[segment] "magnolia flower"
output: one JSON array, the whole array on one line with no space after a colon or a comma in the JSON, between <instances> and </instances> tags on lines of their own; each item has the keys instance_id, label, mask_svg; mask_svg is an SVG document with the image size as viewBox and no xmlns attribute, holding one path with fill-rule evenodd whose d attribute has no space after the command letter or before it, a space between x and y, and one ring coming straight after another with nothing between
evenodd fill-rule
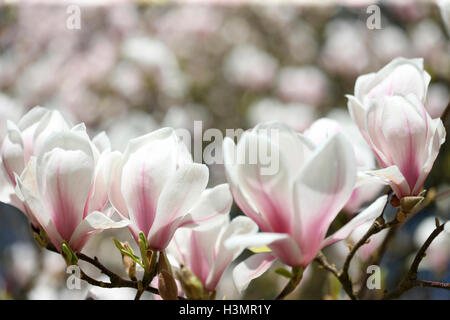
<instances>
[{"instance_id":1,"label":"magnolia flower","mask_svg":"<svg viewBox=\"0 0 450 320\"><path fill-rule=\"evenodd\" d=\"M28 162L31 156L33 156L48 136L54 132L69 129L69 125L58 111L52 111L39 107L35 107L21 118L17 125L10 121L7 122L7 135L3 141L2 150L2 160L4 168L11 182L15 187L15 180L14 173L21 174Z\"/></svg>"},{"instance_id":2,"label":"magnolia flower","mask_svg":"<svg viewBox=\"0 0 450 320\"><path fill-rule=\"evenodd\" d=\"M374 152L379 164L385 169L370 173L384 179L385 183L389 184L399 198L412 195L418 195L427 177L438 154L440 146L445 140L445 129L440 119L432 119L424 107L427 89L430 77L423 69L423 61L419 59L409 59L397 58L378 72L360 76L357 80L355 86L355 96L348 96L348 107L351 115L362 134Z\"/></svg>"},{"instance_id":3,"label":"magnolia flower","mask_svg":"<svg viewBox=\"0 0 450 320\"><path fill-rule=\"evenodd\" d=\"M16 185L15 174L20 175L28 164L31 157L37 154L45 140L53 133L65 130L69 130L69 125L58 111L51 111L47 109L39 107L35 107L23 116L17 124L17 125L11 121L7 121L7 134L3 142L1 150L2 168L8 184L10 188L8 196L8 202L26 214L33 225L37 227L39 225L27 208L14 193L14 189Z\"/></svg>"},{"instance_id":4,"label":"magnolia flower","mask_svg":"<svg viewBox=\"0 0 450 320\"><path fill-rule=\"evenodd\" d=\"M122 217L130 220L129 229L137 242L141 231L147 238L149 247L155 250L165 250L177 228L205 221L220 214L224 213L219 204L223 202L224 193L222 189L205 190L208 182L209 172L205 165L193 163L191 156L183 142L179 140L172 128L163 128L130 141L124 153L116 152L110 154L106 171L109 199L113 206ZM206 203L215 203L212 207L205 208Z\"/></svg>"},{"instance_id":5,"label":"magnolia flower","mask_svg":"<svg viewBox=\"0 0 450 320\"><path fill-rule=\"evenodd\" d=\"M249 281L259 275L267 269L276 257L289 266L299 266L304 268L309 265L322 248L347 237L353 229L365 222L375 219L386 202L386 196L382 197L333 235L325 239L329 226L349 199L354 187L356 176L356 164L352 147L342 133L336 133L327 138L321 145L317 146L305 135L298 134L281 124L273 123L266 123L244 133L237 146L227 137L223 144L226 173L235 201L247 216L257 223L263 233L235 237L226 242L228 247L243 246L255 247L268 245L272 252L254 255L235 269L235 280L240 289L245 288ZM255 146L268 145L270 161L264 161L263 154L256 154ZM269 173L264 171L268 162L278 161L278 171Z\"/></svg>"},{"instance_id":6,"label":"magnolia flower","mask_svg":"<svg viewBox=\"0 0 450 320\"><path fill-rule=\"evenodd\" d=\"M175 265L183 265L189 269L202 283L204 288L211 292L215 290L223 274L227 268L241 253L246 248L242 246L231 249L225 247L225 241L237 235L254 234L258 231L258 227L252 220L247 217L239 216L231 221L228 214L224 214L210 223L206 223L194 228L181 228L175 234L173 239L168 248L170 254L175 261ZM232 206L232 198L227 184L216 187L223 189L224 195L228 192L228 197L223 199L227 213ZM212 206L215 204L207 204Z\"/></svg>"},{"instance_id":7,"label":"magnolia flower","mask_svg":"<svg viewBox=\"0 0 450 320\"><path fill-rule=\"evenodd\" d=\"M15 174L17 184L16 189L17 195L25 204L32 219L44 229L53 245L60 251L62 243L66 241L72 250L77 252L81 251L89 237L105 229L127 226L127 221L114 222L110 217L101 213L108 200L102 169L107 151L101 154L95 144L91 142L85 131L85 127L81 123L70 130L52 133L42 143L36 156L30 158L27 166L20 177ZM105 145L106 136L102 135L97 138L97 146Z\"/></svg>"},{"instance_id":8,"label":"magnolia flower","mask_svg":"<svg viewBox=\"0 0 450 320\"><path fill-rule=\"evenodd\" d=\"M371 170L375 169L375 158L372 151L359 132L357 127L348 115L336 111L329 114L330 118L322 118L314 122L311 126L305 133L315 144L319 145L335 133L340 132L351 142L355 154L357 170ZM356 213L365 203L375 198L381 190L382 186L379 182L373 179L363 179L354 189L350 198L343 209L348 213L352 214Z\"/></svg>"}]
</instances>

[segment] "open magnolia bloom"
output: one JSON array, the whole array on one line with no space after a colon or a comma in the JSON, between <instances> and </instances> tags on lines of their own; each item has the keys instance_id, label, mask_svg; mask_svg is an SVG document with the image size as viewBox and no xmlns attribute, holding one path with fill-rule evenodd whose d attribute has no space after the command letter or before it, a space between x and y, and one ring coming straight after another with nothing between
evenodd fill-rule
<instances>
[{"instance_id":1,"label":"open magnolia bloom","mask_svg":"<svg viewBox=\"0 0 450 320\"><path fill-rule=\"evenodd\" d=\"M154 250L165 250L177 228L206 221L226 212L225 208L220 205L228 195L221 187L205 191L209 177L209 171L205 165L194 163L186 146L177 136L172 128L163 128L130 141L124 153L114 152L110 154L106 173L109 198L111 203L121 216L130 220L129 229L138 243L139 232L143 232L147 239L149 247ZM205 210L206 203L214 205Z\"/></svg>"},{"instance_id":2,"label":"open magnolia bloom","mask_svg":"<svg viewBox=\"0 0 450 320\"><path fill-rule=\"evenodd\" d=\"M44 229L50 240L57 249L61 250L62 243L66 241L72 250L79 253L90 236L105 229L127 226L128 221L115 222L108 216L101 213L108 201L106 186L102 172L107 150L100 154L95 144L90 141L82 123L69 130L54 133L44 140L36 156L31 157L26 168L20 177L16 173L16 193L26 206L31 217ZM99 145L105 145L106 141L97 141ZM101 136L98 140L105 140L106 136Z\"/></svg>"},{"instance_id":3,"label":"open magnolia bloom","mask_svg":"<svg viewBox=\"0 0 450 320\"><path fill-rule=\"evenodd\" d=\"M355 87L355 96L348 96L348 107L351 115L366 140L374 152L379 164L383 169L369 173L373 175L382 178L385 183L390 185L399 198L406 196L415 196L419 194L438 154L441 145L445 140L445 129L440 119L432 119L424 107L427 89L430 77L423 69L423 61L419 59L408 59L397 58L378 72L361 76L357 79Z\"/></svg>"},{"instance_id":4,"label":"open magnolia bloom","mask_svg":"<svg viewBox=\"0 0 450 320\"><path fill-rule=\"evenodd\" d=\"M201 281L203 288L211 292L215 290L222 276L226 269L242 252L246 248L243 246L238 246L231 249L225 247L225 241L239 235L245 235L254 234L258 231L258 227L250 218L241 216L234 218L231 222L228 212L232 204L232 198L227 184L220 185L213 189L223 188L225 197L225 192L228 192L228 198L223 197L225 201L227 214L222 215L208 223L205 223L193 228L182 228L178 229L168 248L169 257L175 267L182 265L187 268ZM214 206L212 203L207 206Z\"/></svg>"},{"instance_id":5,"label":"open magnolia bloom","mask_svg":"<svg viewBox=\"0 0 450 320\"><path fill-rule=\"evenodd\" d=\"M37 226L36 221L34 221L21 202L14 193L14 188L16 185L15 174L21 175L27 165L31 157L36 154L41 147L46 138L53 133L71 129L69 125L58 111L53 111L40 107L35 107L21 118L17 125L11 121L7 121L7 134L3 142L1 150L2 166L11 187L12 192L9 196L9 202L27 214L33 224Z\"/></svg>"},{"instance_id":6,"label":"open magnolia bloom","mask_svg":"<svg viewBox=\"0 0 450 320\"><path fill-rule=\"evenodd\" d=\"M305 133L316 145L320 145L329 137L338 132L340 132L351 142L355 156L358 170L373 170L376 166L375 158L372 151L359 132L357 127L347 113L343 114L337 113L330 115L336 118L322 118L314 122ZM350 215L356 214L361 207L367 202L373 200L379 193L383 185L378 181L374 179L365 179L354 188L350 198L343 209Z\"/></svg>"},{"instance_id":7,"label":"open magnolia bloom","mask_svg":"<svg viewBox=\"0 0 450 320\"><path fill-rule=\"evenodd\" d=\"M237 236L227 241L226 245L230 248L242 246L252 247L267 246L271 249L271 253L263 253L254 255L236 267L234 277L239 290L245 288L249 281L263 273L270 265L276 257L289 266L307 267L321 249L345 238L357 227L367 221L372 221L381 213L387 199L384 195L334 234L325 239L329 226L351 196L356 181L356 166L354 153L351 145L342 133L337 132L317 146L305 135L298 134L286 126L276 123L265 123L245 132L236 146L232 140L228 138L224 141L224 157L227 177L235 200L244 213L257 223L263 233ZM278 170L266 170L268 165ZM264 151L258 150L261 146L266 146ZM269 153L269 159L263 159Z\"/></svg>"}]
</instances>

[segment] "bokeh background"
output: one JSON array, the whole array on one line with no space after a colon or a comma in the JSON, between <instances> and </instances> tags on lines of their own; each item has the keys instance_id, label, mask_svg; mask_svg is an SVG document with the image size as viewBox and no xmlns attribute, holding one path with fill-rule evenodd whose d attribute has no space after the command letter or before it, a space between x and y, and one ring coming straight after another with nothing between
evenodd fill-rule
<instances>
[{"instance_id":1,"label":"bokeh background","mask_svg":"<svg viewBox=\"0 0 450 320\"><path fill-rule=\"evenodd\" d=\"M315 120L337 110L347 111L345 94L352 94L357 75L375 71L396 57L422 57L432 80L428 93L427 110L436 117L450 101L450 41L435 1L377 1L381 11L381 29L371 30L366 26L368 1L347 1L326 5L284 4L280 5L233 3L159 3L81 4L81 30L66 28L68 2L59 4L31 3L23 2L0 4L0 142L4 136L7 118L14 121L35 105L58 109L74 123L85 122L91 135L106 130L115 149L123 150L128 140L163 126L192 129L194 120L202 121L203 129L249 128L262 121L281 120L301 133ZM99 298L133 298L133 292L127 289L108 291L85 287L77 291L67 290L64 261L56 254L40 250L33 242L25 216L13 208L0 204L0 299L82 299L89 295ZM438 216L443 220L450 218L450 201L442 200L411 220L397 235L382 262L383 280L391 288L402 275L424 234L426 217ZM337 284L313 263L308 269L305 281L290 297L308 299L328 298ZM122 272L120 255L114 247L110 237L129 238L128 231L105 232L89 241L85 252L95 254L115 271ZM450 280L450 239L442 239L436 252L440 265L423 261L420 277L429 280ZM448 141L442 148L426 186L444 190L450 186L450 146ZM273 298L285 281L271 271L250 285L244 298ZM434 289L413 289L403 298L450 299L449 291ZM238 298L228 271L219 288L219 297ZM331 247L326 253L338 267L348 250L344 244ZM223 166L210 166L211 186L225 181ZM233 207L233 216L240 213L238 207Z\"/></svg>"}]
</instances>

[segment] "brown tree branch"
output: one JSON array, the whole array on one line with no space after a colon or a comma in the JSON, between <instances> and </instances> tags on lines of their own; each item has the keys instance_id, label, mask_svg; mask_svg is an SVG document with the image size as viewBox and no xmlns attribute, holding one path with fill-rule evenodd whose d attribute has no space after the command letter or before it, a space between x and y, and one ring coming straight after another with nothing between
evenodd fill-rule
<instances>
[{"instance_id":1,"label":"brown tree branch","mask_svg":"<svg viewBox=\"0 0 450 320\"><path fill-rule=\"evenodd\" d=\"M96 257L92 258L82 253L77 253L77 257L81 260L89 263L94 266L98 269L104 274L110 278L110 282L105 282L97 280L93 278L88 275L80 268L81 279L85 280L85 281L94 286L105 288L133 288L139 291L139 282L124 279L104 266ZM155 294L159 295L159 290L150 286L148 286L142 291L146 291ZM47 250L60 254L52 244L48 244L46 248ZM185 297L177 297L181 300L185 300Z\"/></svg>"},{"instance_id":2,"label":"brown tree branch","mask_svg":"<svg viewBox=\"0 0 450 320\"><path fill-rule=\"evenodd\" d=\"M431 234L419 250L416 255L413 262L410 267L407 273L403 279L394 290L390 293L386 295L382 298L388 300L397 298L407 291L414 287L418 286L423 287L432 287L450 290L450 283L431 282L431 281L418 280L417 277L418 268L421 262L426 255L426 251L429 247L433 241L444 229L445 224L441 224L436 226L436 228Z\"/></svg>"}]
</instances>

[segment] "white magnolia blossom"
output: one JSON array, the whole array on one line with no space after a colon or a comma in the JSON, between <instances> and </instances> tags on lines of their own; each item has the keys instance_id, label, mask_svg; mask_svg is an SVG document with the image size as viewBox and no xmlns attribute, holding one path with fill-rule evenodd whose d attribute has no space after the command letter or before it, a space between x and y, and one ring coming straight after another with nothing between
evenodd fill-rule
<instances>
[{"instance_id":1,"label":"white magnolia blossom","mask_svg":"<svg viewBox=\"0 0 450 320\"><path fill-rule=\"evenodd\" d=\"M225 246L226 241L238 235L243 235L254 234L258 231L258 227L250 218L241 216L237 217L230 221L229 214L224 214L210 222L202 224L194 228L181 228L176 232L174 237L168 248L168 251L177 266L183 265L193 272L196 277L202 282L204 288L209 291L214 291L228 266L238 257L245 248L245 246L237 247L230 249ZM224 211L228 212L231 207L232 201L231 193L228 190L228 184L215 187L225 189L228 194L228 199L222 205ZM204 210L210 210L208 206L218 206L218 204L209 203L205 203Z\"/></svg>"},{"instance_id":2,"label":"white magnolia blossom","mask_svg":"<svg viewBox=\"0 0 450 320\"><path fill-rule=\"evenodd\" d=\"M379 164L383 169L371 173L384 179L385 183L389 184L399 198L419 194L438 154L441 145L445 140L445 129L440 119L432 119L424 107L428 87L431 77L423 68L423 59L411 59L397 58L377 72L359 76L356 82L354 96L348 96L348 108L353 119L356 123L363 136L374 152Z\"/></svg>"}]
</instances>

